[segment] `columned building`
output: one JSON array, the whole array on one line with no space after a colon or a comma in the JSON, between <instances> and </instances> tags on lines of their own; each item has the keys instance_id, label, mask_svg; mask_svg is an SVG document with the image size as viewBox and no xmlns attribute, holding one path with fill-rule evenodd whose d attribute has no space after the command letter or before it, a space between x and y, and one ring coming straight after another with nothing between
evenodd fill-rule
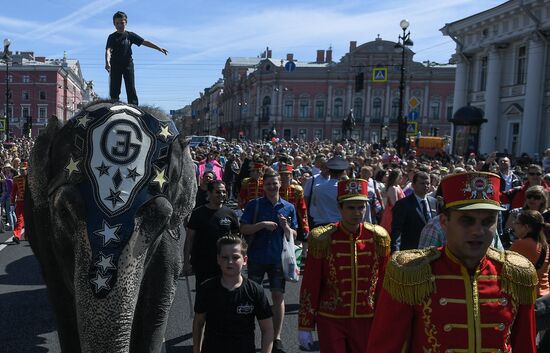
<instances>
[{"instance_id":1,"label":"columned building","mask_svg":"<svg viewBox=\"0 0 550 353\"><path fill-rule=\"evenodd\" d=\"M476 106L484 110L487 122L481 125L480 144L479 153L489 153L496 150L517 156L525 152L533 155L541 152L550 145L550 99L548 45L550 29L550 5L549 1L525 0L521 1L511 0L491 9L446 25L441 30L443 34L452 38L456 43L456 76L454 94L454 110L466 105Z\"/></svg>"},{"instance_id":2,"label":"columned building","mask_svg":"<svg viewBox=\"0 0 550 353\"><path fill-rule=\"evenodd\" d=\"M265 138L275 129L278 138L307 140L320 139L338 140L342 138L342 122L352 110L356 123L351 135L354 139L374 142L396 140L399 105L399 92L402 52L395 42L383 40L379 37L372 41L358 46L355 41L350 42L349 51L338 61L334 61L332 49L318 50L315 61L299 60L289 53L284 59L274 59L269 48L258 58L228 58L223 71L223 89L217 115L219 134L227 138L235 138L242 135L251 139ZM422 63L413 61L414 52L405 48L405 70L404 113L411 116L422 135L449 135L451 128L448 119L452 118L455 69L454 65L441 65L429 62ZM196 107L201 105L197 102L193 102Z\"/></svg>"}]
</instances>

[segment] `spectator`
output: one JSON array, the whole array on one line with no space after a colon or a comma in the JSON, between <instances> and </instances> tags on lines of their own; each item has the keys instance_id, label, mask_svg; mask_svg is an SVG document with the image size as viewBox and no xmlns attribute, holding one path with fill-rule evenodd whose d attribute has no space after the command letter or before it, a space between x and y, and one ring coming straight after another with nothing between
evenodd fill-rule
<instances>
[{"instance_id":1,"label":"spectator","mask_svg":"<svg viewBox=\"0 0 550 353\"><path fill-rule=\"evenodd\" d=\"M208 203L208 192L207 194L208 185L211 181L216 180L216 176L213 171L206 171L202 176L200 180L199 187L197 191L195 202L195 208L202 206Z\"/></svg>"},{"instance_id":2,"label":"spectator","mask_svg":"<svg viewBox=\"0 0 550 353\"><path fill-rule=\"evenodd\" d=\"M238 233L239 229L239 224L237 216L234 211L223 205L227 195L226 187L223 181L217 180L211 180L207 185L208 203L200 206L194 209L188 222L184 250L184 267L183 272L186 274L191 274L191 265L196 277L196 288L207 279L221 274L216 262L216 244L217 240L224 236Z\"/></svg>"},{"instance_id":3,"label":"spectator","mask_svg":"<svg viewBox=\"0 0 550 353\"><path fill-rule=\"evenodd\" d=\"M386 231L391 232L392 216L393 212L393 208L397 201L398 201L405 197L405 195L399 184L400 180L402 176L400 168L389 171L386 183L386 198L384 202L385 207L380 224Z\"/></svg>"},{"instance_id":4,"label":"spectator","mask_svg":"<svg viewBox=\"0 0 550 353\"><path fill-rule=\"evenodd\" d=\"M242 234L249 237L250 241L248 268L248 278L260 284L267 272L273 303L273 322L274 332L273 353L284 353L284 348L281 339L281 333L285 311L284 300L285 285L286 283L282 268L281 257L283 246L283 236L296 238L297 218L294 206L279 196L280 182L279 174L269 168L264 175L263 182L264 197L254 199L247 203L241 219L240 229Z\"/></svg>"},{"instance_id":5,"label":"spectator","mask_svg":"<svg viewBox=\"0 0 550 353\"><path fill-rule=\"evenodd\" d=\"M210 279L198 287L195 305L195 316L193 322L193 353L231 353L235 352L246 353L255 353L254 319L257 319L261 332L261 353L271 353L273 342L273 329L272 312L262 286L241 276L242 267L247 264L247 245L240 237L223 236L217 243L217 263L221 270L221 276Z\"/></svg>"}]
</instances>

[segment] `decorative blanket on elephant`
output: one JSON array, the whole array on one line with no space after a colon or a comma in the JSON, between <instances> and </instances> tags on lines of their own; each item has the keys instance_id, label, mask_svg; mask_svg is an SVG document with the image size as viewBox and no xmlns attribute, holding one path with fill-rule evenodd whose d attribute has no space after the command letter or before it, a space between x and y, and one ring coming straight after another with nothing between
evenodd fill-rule
<instances>
[{"instance_id":1,"label":"decorative blanket on elephant","mask_svg":"<svg viewBox=\"0 0 550 353\"><path fill-rule=\"evenodd\" d=\"M168 184L170 145L179 134L173 121L162 121L137 108L125 105L97 104L87 108L69 121L75 131L74 148L65 167L65 174L68 181L76 184L85 200L87 211L87 224L88 236L92 252L92 264L89 270L89 277L93 292L98 297L105 297L116 282L118 260L124 247L133 233L136 212L145 203L155 197L163 194Z\"/></svg>"}]
</instances>

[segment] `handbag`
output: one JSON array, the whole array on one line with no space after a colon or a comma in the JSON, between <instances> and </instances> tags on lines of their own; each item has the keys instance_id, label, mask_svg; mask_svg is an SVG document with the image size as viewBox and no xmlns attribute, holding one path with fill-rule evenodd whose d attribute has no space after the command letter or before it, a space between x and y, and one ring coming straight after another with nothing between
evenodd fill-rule
<instances>
[{"instance_id":1,"label":"handbag","mask_svg":"<svg viewBox=\"0 0 550 353\"><path fill-rule=\"evenodd\" d=\"M295 250L294 244L294 240L293 236L289 236L290 239L287 239L287 235L283 235L283 247L281 257L284 276L286 281L291 282L299 282L299 267L297 266Z\"/></svg>"}]
</instances>

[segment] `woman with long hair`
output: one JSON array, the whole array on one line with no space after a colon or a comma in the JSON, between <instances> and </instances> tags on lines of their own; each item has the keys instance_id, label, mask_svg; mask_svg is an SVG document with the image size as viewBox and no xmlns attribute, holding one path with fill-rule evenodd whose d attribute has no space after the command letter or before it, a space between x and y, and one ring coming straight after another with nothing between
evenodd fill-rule
<instances>
[{"instance_id":1,"label":"woman with long hair","mask_svg":"<svg viewBox=\"0 0 550 353\"><path fill-rule=\"evenodd\" d=\"M400 169L394 169L389 171L389 173L386 184L386 196L384 201L385 207L380 224L387 231L391 234L392 216L392 210L396 202L401 199L405 197L405 195L399 184L402 176L402 173Z\"/></svg>"},{"instance_id":2,"label":"woman with long hair","mask_svg":"<svg viewBox=\"0 0 550 353\"><path fill-rule=\"evenodd\" d=\"M537 271L539 281L537 289L537 296L539 297L550 293L548 280L549 258L549 252L548 244L543 230L550 229L550 224L546 223L540 212L533 210L523 210L515 220L513 225L514 231L519 239L514 242L510 249L522 255L531 261Z\"/></svg>"},{"instance_id":3,"label":"woman with long hair","mask_svg":"<svg viewBox=\"0 0 550 353\"><path fill-rule=\"evenodd\" d=\"M512 209L510 212L504 229L507 233L505 237L506 242L513 242L517 237L514 232L513 224L520 213L524 210L535 210L542 214L545 221L550 223L550 213L548 210L548 193L544 187L539 185L536 185L528 188L525 193L525 202L523 206L518 208ZM547 237L550 236L550 231L547 230L545 233Z\"/></svg>"}]
</instances>

